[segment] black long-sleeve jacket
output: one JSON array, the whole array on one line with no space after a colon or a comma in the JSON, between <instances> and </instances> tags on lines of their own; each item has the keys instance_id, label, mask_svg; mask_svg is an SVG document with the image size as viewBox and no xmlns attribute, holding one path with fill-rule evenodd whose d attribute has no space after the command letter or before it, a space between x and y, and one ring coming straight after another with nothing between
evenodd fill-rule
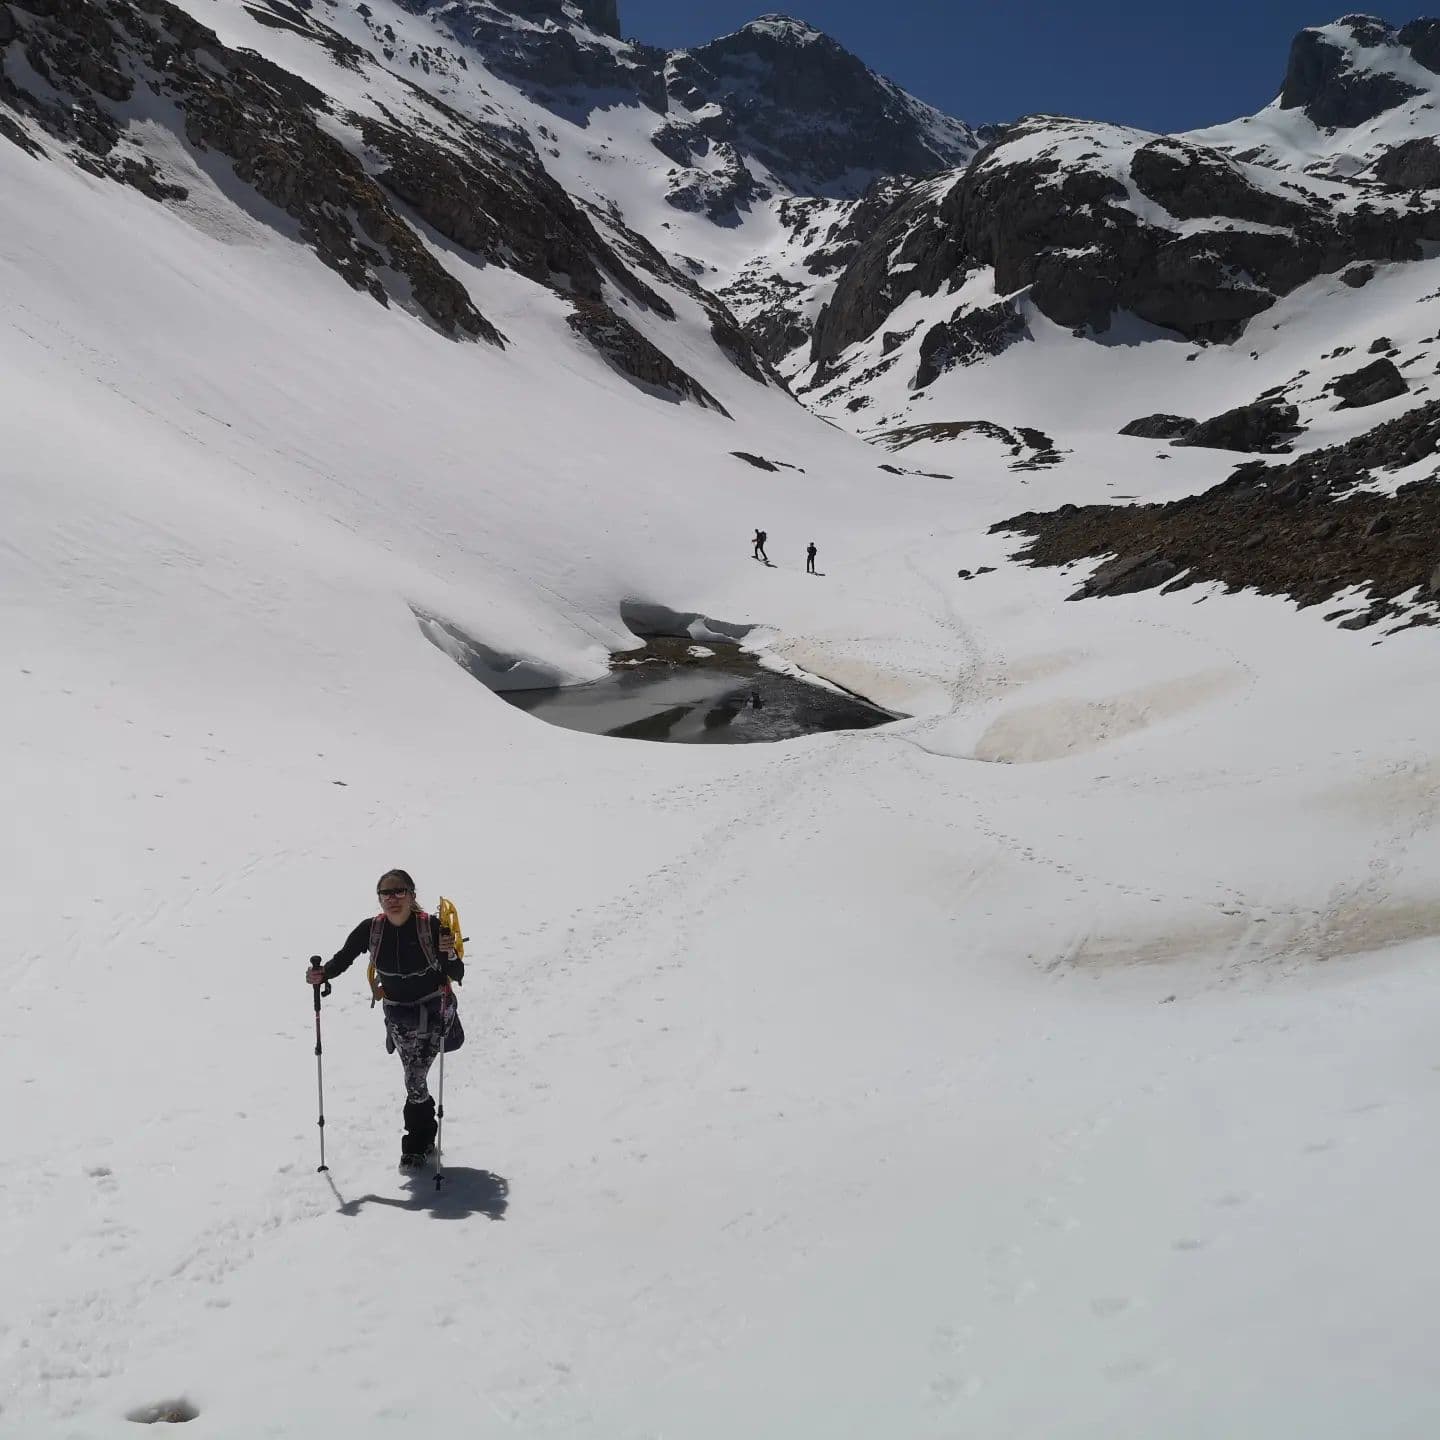
<instances>
[{"instance_id":1,"label":"black long-sleeve jacket","mask_svg":"<svg viewBox=\"0 0 1440 1440\"><path fill-rule=\"evenodd\" d=\"M412 1003L436 991L440 984L440 975L428 964L419 937L416 916L413 912L404 924L397 926L385 920L376 962L377 975L387 1000L396 1003ZM328 979L340 975L361 955L368 955L372 918L367 918L354 928L341 948L323 967ZM441 926L439 918L431 914L428 918L436 956L442 967L444 978L457 983L464 979L464 961L454 955L449 929Z\"/></svg>"}]
</instances>

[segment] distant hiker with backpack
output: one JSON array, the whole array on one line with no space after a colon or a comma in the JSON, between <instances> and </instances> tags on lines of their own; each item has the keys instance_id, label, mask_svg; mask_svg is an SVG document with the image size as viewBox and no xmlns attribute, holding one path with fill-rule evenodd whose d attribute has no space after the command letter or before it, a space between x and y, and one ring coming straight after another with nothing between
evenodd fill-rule
<instances>
[{"instance_id":1,"label":"distant hiker with backpack","mask_svg":"<svg viewBox=\"0 0 1440 1440\"><path fill-rule=\"evenodd\" d=\"M815 565L815 559L817 552L817 548L813 540L808 545L806 550L807 560L807 573L812 574L816 574Z\"/></svg>"},{"instance_id":2,"label":"distant hiker with backpack","mask_svg":"<svg viewBox=\"0 0 1440 1440\"><path fill-rule=\"evenodd\" d=\"M753 558L761 560L768 564L768 557L765 551L765 543L768 537L765 531L757 528L753 543Z\"/></svg>"},{"instance_id":3,"label":"distant hiker with backpack","mask_svg":"<svg viewBox=\"0 0 1440 1440\"><path fill-rule=\"evenodd\" d=\"M435 1105L428 1088L428 1073L440 1052L458 1049L464 1038L451 985L463 981L464 961L457 952L456 934L438 918L417 908L414 881L405 870L388 870L376 886L382 912L359 923L330 961L307 970L306 983L317 987L345 972L360 955L369 953L373 1001L383 1001L387 1050L400 1055L406 1092L400 1164L405 1168L418 1168L434 1150L437 1126Z\"/></svg>"}]
</instances>

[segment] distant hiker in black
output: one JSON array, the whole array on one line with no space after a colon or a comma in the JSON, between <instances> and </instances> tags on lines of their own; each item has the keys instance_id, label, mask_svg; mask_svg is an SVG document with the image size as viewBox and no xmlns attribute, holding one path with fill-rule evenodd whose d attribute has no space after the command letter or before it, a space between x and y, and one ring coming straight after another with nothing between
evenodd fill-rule
<instances>
[{"instance_id":1,"label":"distant hiker in black","mask_svg":"<svg viewBox=\"0 0 1440 1440\"><path fill-rule=\"evenodd\" d=\"M360 955L368 953L374 965L377 998L383 999L387 1051L400 1054L406 1090L401 1165L417 1168L434 1148L436 1133L435 1105L428 1089L428 1072L443 1047L453 1051L464 1040L450 983L462 982L465 963L454 954L454 936L437 918L417 909L414 882L404 870L391 870L382 876L376 887L382 913L361 921L328 963L307 971L306 982L314 986L343 974Z\"/></svg>"},{"instance_id":2,"label":"distant hiker in black","mask_svg":"<svg viewBox=\"0 0 1440 1440\"><path fill-rule=\"evenodd\" d=\"M768 557L765 551L765 543L768 537L765 531L757 529L755 533L753 544L754 548L752 557L763 561L768 564Z\"/></svg>"},{"instance_id":3,"label":"distant hiker in black","mask_svg":"<svg viewBox=\"0 0 1440 1440\"><path fill-rule=\"evenodd\" d=\"M806 553L807 557L807 573L811 574L815 574L815 560L817 548L813 541L808 544Z\"/></svg>"}]
</instances>

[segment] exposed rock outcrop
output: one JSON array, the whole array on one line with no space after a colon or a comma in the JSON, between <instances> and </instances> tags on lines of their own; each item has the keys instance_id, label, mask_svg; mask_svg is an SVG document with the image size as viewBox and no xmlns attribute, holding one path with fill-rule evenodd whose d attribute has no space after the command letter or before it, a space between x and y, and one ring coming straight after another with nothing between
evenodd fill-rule
<instances>
[{"instance_id":1,"label":"exposed rock outcrop","mask_svg":"<svg viewBox=\"0 0 1440 1440\"><path fill-rule=\"evenodd\" d=\"M580 12L585 23L600 33L619 39L621 33L618 0L580 0Z\"/></svg>"},{"instance_id":2,"label":"exposed rock outcrop","mask_svg":"<svg viewBox=\"0 0 1440 1440\"><path fill-rule=\"evenodd\" d=\"M977 434L1009 447L1012 470L1043 469L1060 463L1064 456L1057 450L1051 437L1039 430L1021 426L1012 430L988 420L928 422L894 428L868 437L870 442L896 453L918 443L951 441Z\"/></svg>"},{"instance_id":3,"label":"exposed rock outcrop","mask_svg":"<svg viewBox=\"0 0 1440 1440\"><path fill-rule=\"evenodd\" d=\"M683 211L705 214L717 222L728 222L758 199L768 199L771 192L759 184L732 143L722 140L706 141L704 149L690 152L695 159L706 155L711 161L711 168L687 168L673 177L666 196L668 203Z\"/></svg>"},{"instance_id":4,"label":"exposed rock outcrop","mask_svg":"<svg viewBox=\"0 0 1440 1440\"><path fill-rule=\"evenodd\" d=\"M1122 435L1151 439L1179 439L1193 430L1198 422L1192 418L1161 413L1141 417L1125 425L1118 433Z\"/></svg>"},{"instance_id":5,"label":"exposed rock outcrop","mask_svg":"<svg viewBox=\"0 0 1440 1440\"><path fill-rule=\"evenodd\" d=\"M618 38L620 34L618 0L489 0L495 8L529 21L548 22L557 26L566 26L578 23L603 34Z\"/></svg>"},{"instance_id":6,"label":"exposed rock outcrop","mask_svg":"<svg viewBox=\"0 0 1440 1440\"><path fill-rule=\"evenodd\" d=\"M1340 376L1333 384L1334 393L1342 400L1339 408L1360 408L1407 394L1407 386L1403 376L1392 360L1383 358L1368 365Z\"/></svg>"},{"instance_id":7,"label":"exposed rock outcrop","mask_svg":"<svg viewBox=\"0 0 1440 1440\"><path fill-rule=\"evenodd\" d=\"M1309 453L1281 467L1250 461L1212 490L1167 504L1066 506L1052 512L1029 512L991 527L1034 537L1018 557L1037 565L1065 565L1086 557L1117 556L1095 572L1075 598L1121 593L1158 584L1172 590L1207 580L1292 597L1303 605L1317 604L1347 591L1367 591L1370 599L1351 602L1329 616L1349 629L1363 629L1392 617L1403 623L1440 623L1440 576L1435 537L1440 531L1440 403L1428 403L1345 444ZM1403 469L1429 457L1438 461L1430 476L1404 484L1392 495L1357 489L1373 472ZM1403 617L1399 600L1407 595L1414 602Z\"/></svg>"},{"instance_id":8,"label":"exposed rock outcrop","mask_svg":"<svg viewBox=\"0 0 1440 1440\"><path fill-rule=\"evenodd\" d=\"M978 146L973 132L910 97L873 72L835 40L801 21L770 13L721 38L670 57L670 96L692 110L713 103L733 118L736 145L779 178L804 193L854 195L857 174L867 183L876 175L925 176L967 160Z\"/></svg>"},{"instance_id":9,"label":"exposed rock outcrop","mask_svg":"<svg viewBox=\"0 0 1440 1440\"><path fill-rule=\"evenodd\" d=\"M1316 29L1303 29L1293 42L1279 103L1282 109L1302 108L1315 125L1346 128L1362 125L1395 106L1423 92L1387 69L1356 66L1351 55L1354 49L1379 50L1401 43L1396 31L1386 23L1369 16L1353 15L1344 17L1329 33ZM1430 40L1416 35L1414 40L1428 46Z\"/></svg>"},{"instance_id":10,"label":"exposed rock outcrop","mask_svg":"<svg viewBox=\"0 0 1440 1440\"><path fill-rule=\"evenodd\" d=\"M824 240L807 254L804 263L805 269L818 277L829 277L841 273L862 245L897 207L914 182L903 176L884 176L871 184L858 201L844 207L826 232ZM812 201L790 201L782 210L782 218L796 207L816 203Z\"/></svg>"},{"instance_id":11,"label":"exposed rock outcrop","mask_svg":"<svg viewBox=\"0 0 1440 1440\"><path fill-rule=\"evenodd\" d=\"M1197 424L1174 441L1178 445L1240 451L1277 453L1289 449L1289 443L1300 428L1298 407L1273 400L1266 400L1235 408Z\"/></svg>"},{"instance_id":12,"label":"exposed rock outcrop","mask_svg":"<svg viewBox=\"0 0 1440 1440\"><path fill-rule=\"evenodd\" d=\"M67 103L29 91L0 72L0 103L68 147L74 164L134 187L158 201L184 199L184 190L164 178L153 159L125 136L115 109L131 97L138 79L173 103L183 117L185 141L202 155L212 151L229 158L236 177L296 221L300 238L347 283L387 305L394 299L414 307L446 335L500 342L499 334L478 311L464 287L438 263L355 156L317 122L327 103L318 90L265 59L223 46L215 34L166 0L115 0L103 9L88 0L25 0L22 42L30 69ZM340 58L353 61L353 46L297 9L287 25L301 31L313 26L315 39Z\"/></svg>"},{"instance_id":13,"label":"exposed rock outcrop","mask_svg":"<svg viewBox=\"0 0 1440 1440\"><path fill-rule=\"evenodd\" d=\"M719 401L630 324L600 302L576 297L572 302L571 329L590 343L617 369L633 381L676 400L691 400L729 417L729 413Z\"/></svg>"},{"instance_id":14,"label":"exposed rock outcrop","mask_svg":"<svg viewBox=\"0 0 1440 1440\"><path fill-rule=\"evenodd\" d=\"M612 249L629 261L634 268L685 292L708 316L712 340L741 372L757 383L774 386L789 393L789 386L722 299L670 264L647 239L624 225L614 213L590 206L596 222L608 237ZM667 303L659 301L665 314L673 313Z\"/></svg>"},{"instance_id":15,"label":"exposed rock outcrop","mask_svg":"<svg viewBox=\"0 0 1440 1440\"><path fill-rule=\"evenodd\" d=\"M429 13L540 103L586 113L620 98L649 107L664 118L651 135L656 148L675 166L667 198L675 207L727 221L756 200L771 197L761 175L765 171L804 193L856 197L879 175L925 176L967 160L980 143L973 131L917 100L873 72L831 38L799 21L768 14L708 44L673 53L632 41L616 46L620 19L612 0L400 0L418 13ZM512 14L552 23L516 26Z\"/></svg>"},{"instance_id":16,"label":"exposed rock outcrop","mask_svg":"<svg viewBox=\"0 0 1440 1440\"><path fill-rule=\"evenodd\" d=\"M910 294L936 294L944 287L955 288L974 262L944 194L949 182L925 182L912 187L855 251L829 302L821 309L812 333L812 359L820 363L838 356L848 345L873 333Z\"/></svg>"},{"instance_id":17,"label":"exposed rock outcrop","mask_svg":"<svg viewBox=\"0 0 1440 1440\"><path fill-rule=\"evenodd\" d=\"M405 129L365 116L352 117L367 146L383 160L377 179L447 239L491 263L504 264L540 284L555 285L588 299L601 300L606 274L636 301L672 319L673 308L624 265L559 185L528 155L484 135L453 111L448 118L469 143L445 147L412 128Z\"/></svg>"},{"instance_id":18,"label":"exposed rock outcrop","mask_svg":"<svg viewBox=\"0 0 1440 1440\"><path fill-rule=\"evenodd\" d=\"M1060 326L1104 332L1121 311L1194 340L1232 342L1255 317L1314 276L1368 263L1421 258L1424 243L1440 240L1440 205L1388 197L1346 208L1297 183L1278 189L1272 174L1192 141L1143 135L1103 124L1033 116L978 156L965 172L915 186L858 249L813 329L811 359L821 365L874 332L907 297L954 289L977 267L993 267L995 291L1010 296L1023 289L1041 312Z\"/></svg>"},{"instance_id":19,"label":"exposed rock outcrop","mask_svg":"<svg viewBox=\"0 0 1440 1440\"><path fill-rule=\"evenodd\" d=\"M587 111L621 94L663 115L667 107L664 76L666 51L634 43L618 48L610 41L619 34L618 14L612 0L425 0L399 0L414 13L430 13L456 37L482 54L488 67L507 77L544 105L561 102ZM550 22L517 26L508 18L513 15Z\"/></svg>"},{"instance_id":20,"label":"exposed rock outcrop","mask_svg":"<svg viewBox=\"0 0 1440 1440\"><path fill-rule=\"evenodd\" d=\"M676 310L631 264L693 296L706 313L715 342L743 372L762 384L783 384L751 345L724 304L674 269L657 251L610 216L597 225L547 173L524 137L470 118L414 84L408 113L343 113L313 84L254 53L234 50L166 0L26 0L17 8L6 1L1 22L46 88L23 89L0 68L0 133L38 154L37 134L54 140L57 151L92 172L134 186L158 201L181 201L186 194L143 148L121 110L141 84L174 106L197 164L212 168L223 155L238 179L295 222L295 232L330 269L383 304L403 304L450 337L502 341L460 282L435 256L420 232L424 227L481 263L502 266L564 294L577 308L573 328L630 377L658 392L721 409L718 401L630 323L606 308L609 295L671 321ZM310 5L264 0L264 20L325 48L338 64L362 71L375 60L315 17ZM584 34L575 0L533 0L535 15L559 15ZM601 4L590 18L604 20L614 9Z\"/></svg>"},{"instance_id":21,"label":"exposed rock outcrop","mask_svg":"<svg viewBox=\"0 0 1440 1440\"><path fill-rule=\"evenodd\" d=\"M1440 147L1432 138L1417 138L1394 147L1386 152L1375 164L1374 171L1376 178L1382 183L1393 188L1411 190L1428 190L1440 188Z\"/></svg>"},{"instance_id":22,"label":"exposed rock outcrop","mask_svg":"<svg viewBox=\"0 0 1440 1440\"><path fill-rule=\"evenodd\" d=\"M1155 548L1125 555L1098 567L1080 589L1068 598L1072 600L1102 596L1116 596L1137 593L1163 585L1176 577L1182 569L1181 563L1163 555Z\"/></svg>"},{"instance_id":23,"label":"exposed rock outcrop","mask_svg":"<svg viewBox=\"0 0 1440 1440\"><path fill-rule=\"evenodd\" d=\"M1221 153L1172 137L1161 137L1139 147L1130 161L1129 173L1137 188L1178 220L1228 217L1276 227L1302 226L1310 217L1312 209L1297 199L1285 198L1257 185L1236 162Z\"/></svg>"},{"instance_id":24,"label":"exposed rock outcrop","mask_svg":"<svg viewBox=\"0 0 1440 1440\"><path fill-rule=\"evenodd\" d=\"M950 321L933 326L921 341L919 365L911 388L918 390L925 388L945 372L957 366L971 365L982 359L998 355L1015 343L1031 337L1022 314L1012 303L1001 302L989 307L959 311Z\"/></svg>"}]
</instances>

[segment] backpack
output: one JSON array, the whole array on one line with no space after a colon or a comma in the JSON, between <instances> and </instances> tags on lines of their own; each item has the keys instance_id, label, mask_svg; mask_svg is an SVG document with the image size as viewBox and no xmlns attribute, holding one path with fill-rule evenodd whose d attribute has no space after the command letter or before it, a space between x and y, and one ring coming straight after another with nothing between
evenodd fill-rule
<instances>
[{"instance_id":1,"label":"backpack","mask_svg":"<svg viewBox=\"0 0 1440 1440\"><path fill-rule=\"evenodd\" d=\"M435 913L441 923L441 952L460 960L465 959L465 937L459 933L459 915L455 909L455 901L442 897ZM425 958L425 967L441 975L441 989L450 989L444 967L435 951L435 936L431 935L431 916L416 906L415 915L415 928L420 938L420 952ZM370 965L365 977L370 980L370 1006L385 995L374 967L387 921L382 910L370 923ZM447 932L449 937L449 946L445 942Z\"/></svg>"},{"instance_id":2,"label":"backpack","mask_svg":"<svg viewBox=\"0 0 1440 1440\"><path fill-rule=\"evenodd\" d=\"M464 1041L464 1034L450 981L445 977L440 956L452 954L463 960L465 942L454 903L442 895L436 911L442 929L439 955L430 926L431 915L417 907L414 912L420 946L428 968L435 970L440 977L440 989L452 1014L444 1045L447 1052L460 1048ZM367 975L372 994L372 1007L385 996L377 974L376 963L387 920L383 912L372 919L369 940L369 960ZM387 1038L387 1049L393 1048Z\"/></svg>"}]
</instances>

